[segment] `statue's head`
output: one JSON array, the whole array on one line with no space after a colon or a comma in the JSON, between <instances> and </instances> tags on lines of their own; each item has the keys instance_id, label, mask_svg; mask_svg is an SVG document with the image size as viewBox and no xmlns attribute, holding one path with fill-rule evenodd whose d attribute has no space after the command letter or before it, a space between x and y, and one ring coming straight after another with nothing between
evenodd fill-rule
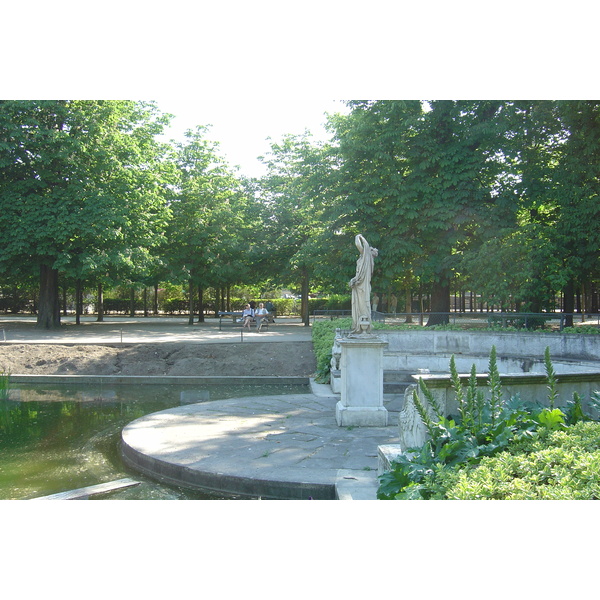
<instances>
[{"instance_id":1,"label":"statue's head","mask_svg":"<svg viewBox=\"0 0 600 600\"><path fill-rule=\"evenodd\" d=\"M373 247L370 248L373 258L378 256L378 249Z\"/></svg>"}]
</instances>

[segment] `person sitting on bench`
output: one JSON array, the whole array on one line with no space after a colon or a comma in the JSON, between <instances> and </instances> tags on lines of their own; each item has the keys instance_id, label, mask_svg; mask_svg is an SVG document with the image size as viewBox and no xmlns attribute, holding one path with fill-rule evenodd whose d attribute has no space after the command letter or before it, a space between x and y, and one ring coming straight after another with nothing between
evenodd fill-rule
<instances>
[{"instance_id":1,"label":"person sitting on bench","mask_svg":"<svg viewBox=\"0 0 600 600\"><path fill-rule=\"evenodd\" d=\"M252 321L254 321L254 309L251 308L250 304L246 304L246 305L242 313L243 325L242 329L247 326L249 330L250 329Z\"/></svg>"},{"instance_id":2,"label":"person sitting on bench","mask_svg":"<svg viewBox=\"0 0 600 600\"><path fill-rule=\"evenodd\" d=\"M268 312L263 303L259 303L259 307L256 311L255 315L257 322L257 331L260 332L263 325L263 322L268 320Z\"/></svg>"}]
</instances>

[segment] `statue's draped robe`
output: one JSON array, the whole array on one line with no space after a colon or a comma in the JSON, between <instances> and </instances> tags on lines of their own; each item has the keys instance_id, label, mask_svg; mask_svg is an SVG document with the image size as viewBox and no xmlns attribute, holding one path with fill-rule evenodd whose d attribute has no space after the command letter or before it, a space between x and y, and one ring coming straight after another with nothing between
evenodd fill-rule
<instances>
[{"instance_id":1,"label":"statue's draped robe","mask_svg":"<svg viewBox=\"0 0 600 600\"><path fill-rule=\"evenodd\" d=\"M352 333L371 333L371 305L370 301L371 293L371 277L373 272L374 260L369 243L360 235L356 235L355 242L360 254L356 267L356 275L350 282L352 293ZM369 324L367 330L361 330L360 325L360 317L367 317Z\"/></svg>"}]
</instances>

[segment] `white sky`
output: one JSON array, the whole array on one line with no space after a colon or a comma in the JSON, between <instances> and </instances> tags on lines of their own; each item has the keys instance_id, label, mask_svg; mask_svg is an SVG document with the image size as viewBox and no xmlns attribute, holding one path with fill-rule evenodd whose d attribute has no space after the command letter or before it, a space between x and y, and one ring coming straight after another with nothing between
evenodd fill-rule
<instances>
[{"instance_id":1,"label":"white sky","mask_svg":"<svg viewBox=\"0 0 600 600\"><path fill-rule=\"evenodd\" d=\"M299 97L285 98L254 96L242 99L236 96L225 98L220 97L194 98L189 97L157 99L157 104L161 111L175 115L170 128L166 132L167 139L183 140L185 130L193 128L197 125L211 125L205 138L219 143L219 153L232 167L239 166L241 174L251 177L259 177L265 173L264 165L256 157L266 154L270 149L271 140L278 143L285 134L301 134L308 129L316 141L328 139L329 135L323 126L326 120L326 113L348 112L347 107L339 100L331 100L314 97Z\"/></svg>"}]
</instances>

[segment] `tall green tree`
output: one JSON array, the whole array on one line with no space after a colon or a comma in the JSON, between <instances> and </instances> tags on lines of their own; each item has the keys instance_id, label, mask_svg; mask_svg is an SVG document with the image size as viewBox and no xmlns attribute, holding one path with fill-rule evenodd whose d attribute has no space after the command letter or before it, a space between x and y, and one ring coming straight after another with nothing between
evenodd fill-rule
<instances>
[{"instance_id":1,"label":"tall green tree","mask_svg":"<svg viewBox=\"0 0 600 600\"><path fill-rule=\"evenodd\" d=\"M447 321L450 307L450 285L459 261L456 249L468 244L482 226L493 199L491 189L499 169L495 151L499 133L494 123L502 104L498 102L433 101L426 103L414 101L352 101L352 114L336 123L342 165L339 177L340 184L335 218L341 227L353 234L359 229L380 250L379 269L374 275L383 281L401 277L403 271L412 273L430 286L432 302L428 325Z\"/></svg>"},{"instance_id":2,"label":"tall green tree","mask_svg":"<svg viewBox=\"0 0 600 600\"><path fill-rule=\"evenodd\" d=\"M37 325L44 328L60 326L58 279L60 271L80 280L95 272L102 273L115 264L134 264L156 242L168 219L165 197L165 147L155 140L169 119L152 104L129 101L1 101L0 109L0 231L5 247L0 259L0 273L30 267L39 270L40 295Z\"/></svg>"},{"instance_id":3,"label":"tall green tree","mask_svg":"<svg viewBox=\"0 0 600 600\"><path fill-rule=\"evenodd\" d=\"M170 200L173 217L168 230L169 248L167 255L174 276L187 283L190 301L190 324L193 323L193 302L196 287L204 289L210 286L227 286L253 276L250 268L252 248L249 239L249 232L255 235L248 209L249 201L242 183L233 173L218 153L218 145L206 138L208 127L199 126L186 132L186 141L178 144L175 159L178 169L178 181Z\"/></svg>"},{"instance_id":4,"label":"tall green tree","mask_svg":"<svg viewBox=\"0 0 600 600\"><path fill-rule=\"evenodd\" d=\"M564 293L564 311L571 314L574 309L574 294L585 282L589 283L597 272L599 236L596 224L600 214L597 201L600 181L598 166L600 140L598 102L582 101L520 101L505 103L501 121L504 128L504 139L499 151L502 157L502 172L495 189L496 205L479 246L465 254L462 266L471 284L488 300L505 307L513 303L519 311L536 312L554 309L555 296L561 289Z\"/></svg>"},{"instance_id":5,"label":"tall green tree","mask_svg":"<svg viewBox=\"0 0 600 600\"><path fill-rule=\"evenodd\" d=\"M582 297L591 296L592 288L599 285L600 277L600 175L600 101L558 101L558 112L567 134L566 140L558 149L559 160L556 177L558 181L556 203L555 245L559 250L565 282L562 288L565 301L564 310L567 314L575 312L575 294L580 290ZM567 317L567 325L572 325L572 313ZM594 308L590 301L587 310Z\"/></svg>"},{"instance_id":6,"label":"tall green tree","mask_svg":"<svg viewBox=\"0 0 600 600\"><path fill-rule=\"evenodd\" d=\"M280 142L271 144L271 151L263 160L267 167L267 174L260 181L260 199L263 209L263 220L262 227L265 243L260 267L264 275L278 274L280 282L294 282L301 290L301 315L304 325L310 325L308 302L311 280L319 271L319 265L329 264L322 240L326 227L322 215L334 157L327 145L313 141L309 131L301 135L286 135Z\"/></svg>"}]
</instances>

